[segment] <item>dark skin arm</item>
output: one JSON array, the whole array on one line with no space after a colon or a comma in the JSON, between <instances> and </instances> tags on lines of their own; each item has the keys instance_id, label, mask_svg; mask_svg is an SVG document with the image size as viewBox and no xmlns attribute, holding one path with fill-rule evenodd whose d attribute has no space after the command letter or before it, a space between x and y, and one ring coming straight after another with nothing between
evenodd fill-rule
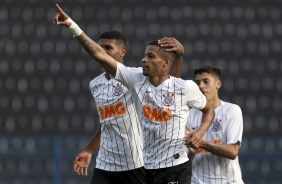
<instances>
[{"instance_id":1,"label":"dark skin arm","mask_svg":"<svg viewBox=\"0 0 282 184\"><path fill-rule=\"evenodd\" d=\"M107 54L101 46L90 38L84 33L76 37L77 39L83 47L89 54L92 58L101 64L110 74L114 76L116 75L117 65L117 61L115 61L112 57ZM171 75L176 77L180 77L181 73L182 65L183 60L184 48L180 42L173 38L164 38L160 40L160 43L162 43L163 47L171 47L166 50L168 51L172 51L176 52L177 59L176 60L173 65L173 69L170 72ZM69 28L71 25L71 23L66 21L69 17L60 7L57 3L56 6L59 13L56 13L53 20L53 23L59 25L63 25Z\"/></svg>"},{"instance_id":2,"label":"dark skin arm","mask_svg":"<svg viewBox=\"0 0 282 184\"><path fill-rule=\"evenodd\" d=\"M185 145L190 146L193 148L197 149L200 147L202 138L208 129L211 125L213 121L215 114L215 113L214 109L211 104L207 101L206 106L201 110L202 112L203 113L200 127L195 131L191 132L191 133L186 135L185 140Z\"/></svg>"},{"instance_id":3,"label":"dark skin arm","mask_svg":"<svg viewBox=\"0 0 282 184\"><path fill-rule=\"evenodd\" d=\"M91 161L92 154L100 147L100 141L101 131L101 127L99 127L97 132L96 133L92 138L88 144L83 151L78 154L75 158L73 165L73 168L74 170L78 175L87 176L88 172L88 167Z\"/></svg>"},{"instance_id":4,"label":"dark skin arm","mask_svg":"<svg viewBox=\"0 0 282 184\"><path fill-rule=\"evenodd\" d=\"M115 60L105 52L105 50L97 43L90 38L84 33L80 34L82 35L76 36L77 39L83 47L89 54L92 58L101 64L106 70L110 72L111 75L115 76L117 68L117 61ZM61 25L65 26L69 28L71 25L71 23L66 21L69 17L60 7L57 3L56 5L57 9L59 13L56 13L54 17L53 22L54 24Z\"/></svg>"}]
</instances>

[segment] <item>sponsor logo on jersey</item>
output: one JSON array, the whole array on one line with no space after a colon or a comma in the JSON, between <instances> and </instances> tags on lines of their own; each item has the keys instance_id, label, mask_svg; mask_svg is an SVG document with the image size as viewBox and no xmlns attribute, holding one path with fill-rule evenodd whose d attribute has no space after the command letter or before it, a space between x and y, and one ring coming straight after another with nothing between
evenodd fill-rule
<instances>
[{"instance_id":1,"label":"sponsor logo on jersey","mask_svg":"<svg viewBox=\"0 0 282 184\"><path fill-rule=\"evenodd\" d=\"M102 120L113 117L118 116L124 116L122 115L126 114L126 108L123 102L118 102L118 103L105 106L99 107L99 109L100 119Z\"/></svg>"},{"instance_id":2,"label":"sponsor logo on jersey","mask_svg":"<svg viewBox=\"0 0 282 184\"><path fill-rule=\"evenodd\" d=\"M212 130L216 132L220 130L221 130L222 126L221 125L221 120L222 122L221 118L220 120L216 118L214 121L212 126Z\"/></svg>"},{"instance_id":3,"label":"sponsor logo on jersey","mask_svg":"<svg viewBox=\"0 0 282 184\"><path fill-rule=\"evenodd\" d=\"M168 106L170 106L174 104L174 94L172 93L168 93L161 95L164 97L163 100L163 105Z\"/></svg>"},{"instance_id":4,"label":"sponsor logo on jersey","mask_svg":"<svg viewBox=\"0 0 282 184\"><path fill-rule=\"evenodd\" d=\"M170 110L164 109L155 108L145 105L143 105L143 107L144 117L152 121L157 122L166 122L172 119L172 112Z\"/></svg>"},{"instance_id":5,"label":"sponsor logo on jersey","mask_svg":"<svg viewBox=\"0 0 282 184\"><path fill-rule=\"evenodd\" d=\"M123 87L121 83L117 83L116 87L114 84L112 90L114 95L116 96L120 96L123 92Z\"/></svg>"}]
</instances>

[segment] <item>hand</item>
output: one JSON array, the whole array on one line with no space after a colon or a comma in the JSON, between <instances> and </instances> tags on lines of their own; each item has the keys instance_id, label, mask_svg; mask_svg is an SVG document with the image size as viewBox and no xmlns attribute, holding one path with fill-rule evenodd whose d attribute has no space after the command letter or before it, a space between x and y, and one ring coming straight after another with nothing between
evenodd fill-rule
<instances>
[{"instance_id":1,"label":"hand","mask_svg":"<svg viewBox=\"0 0 282 184\"><path fill-rule=\"evenodd\" d=\"M59 25L63 25L67 27L70 27L71 26L71 22L64 21L66 20L70 17L62 10L58 4L56 4L56 7L59 13L56 13L53 19L53 23Z\"/></svg>"},{"instance_id":2,"label":"hand","mask_svg":"<svg viewBox=\"0 0 282 184\"><path fill-rule=\"evenodd\" d=\"M189 131L186 133L185 140L185 144L188 148L190 147L194 149L198 149L199 148L201 144L202 136L203 135L201 131L199 129L195 131L193 130L188 126L185 127L187 127Z\"/></svg>"},{"instance_id":3,"label":"hand","mask_svg":"<svg viewBox=\"0 0 282 184\"><path fill-rule=\"evenodd\" d=\"M80 152L75 158L75 162L74 160L73 166L74 170L78 175L87 176L88 172L88 167L89 165L91 160L92 154L86 151L84 151Z\"/></svg>"},{"instance_id":4,"label":"hand","mask_svg":"<svg viewBox=\"0 0 282 184\"><path fill-rule=\"evenodd\" d=\"M184 48L182 44L177 40L175 38L171 38L165 37L159 40L158 41L161 47L169 47L165 50L168 51L176 52L176 54L178 57L182 57L184 54Z\"/></svg>"}]
</instances>

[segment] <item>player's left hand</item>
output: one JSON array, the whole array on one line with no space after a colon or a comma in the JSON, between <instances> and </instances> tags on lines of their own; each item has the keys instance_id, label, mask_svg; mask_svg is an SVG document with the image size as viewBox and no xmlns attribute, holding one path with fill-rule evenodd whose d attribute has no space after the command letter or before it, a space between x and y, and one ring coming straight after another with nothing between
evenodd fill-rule
<instances>
[{"instance_id":1,"label":"player's left hand","mask_svg":"<svg viewBox=\"0 0 282 184\"><path fill-rule=\"evenodd\" d=\"M182 57L184 54L184 48L182 44L176 39L172 37L165 37L158 40L158 44L159 43L161 47L165 47L167 52L168 51L176 52L176 55L180 57Z\"/></svg>"},{"instance_id":2,"label":"player's left hand","mask_svg":"<svg viewBox=\"0 0 282 184\"><path fill-rule=\"evenodd\" d=\"M194 130L196 131L192 130L189 126L189 132L186 133L185 139L185 143L184 143L187 147L191 147L192 148L197 149L199 148L201 144L202 136L203 135L201 131L199 130Z\"/></svg>"}]
</instances>

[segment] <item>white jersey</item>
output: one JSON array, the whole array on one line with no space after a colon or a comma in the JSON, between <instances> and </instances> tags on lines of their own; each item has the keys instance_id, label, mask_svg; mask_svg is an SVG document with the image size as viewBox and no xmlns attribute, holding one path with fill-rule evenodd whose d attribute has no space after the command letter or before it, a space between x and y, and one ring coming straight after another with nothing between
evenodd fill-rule
<instances>
[{"instance_id":1,"label":"white jersey","mask_svg":"<svg viewBox=\"0 0 282 184\"><path fill-rule=\"evenodd\" d=\"M138 120L135 107L134 108L132 97L128 90L119 82L113 78L108 81L103 73L91 81L89 86L95 101L100 118L101 128L101 138L100 147L96 161L96 168L108 171L125 171L135 169L144 166L142 151L143 151L143 142L142 144L143 136L142 129Z\"/></svg>"},{"instance_id":2,"label":"white jersey","mask_svg":"<svg viewBox=\"0 0 282 184\"><path fill-rule=\"evenodd\" d=\"M198 149L197 153L192 161L192 179L191 183L198 184L240 184L244 183L242 179L240 165L239 167L238 157L234 160L218 156L207 151L203 149ZM219 144L234 144L242 141L243 125L243 121L241 109L238 105L225 102L221 101L221 105L215 109L215 116L214 120L212 124L205 134L203 139L209 141ZM188 119L187 124L193 129L197 129L200 125L202 116L202 112L196 109L191 109Z\"/></svg>"},{"instance_id":3,"label":"white jersey","mask_svg":"<svg viewBox=\"0 0 282 184\"><path fill-rule=\"evenodd\" d=\"M188 161L187 153L184 145L185 127L189 110L189 106L200 109L204 108L206 103L206 98L200 91L197 85L192 80L183 80L179 78L171 77L158 86L154 87L140 69L134 69L126 67L118 62L116 75L116 79L122 82L127 88L131 90L135 105L138 112L139 120L142 125L144 136L144 167L147 169L155 169L171 167Z\"/></svg>"}]
</instances>

